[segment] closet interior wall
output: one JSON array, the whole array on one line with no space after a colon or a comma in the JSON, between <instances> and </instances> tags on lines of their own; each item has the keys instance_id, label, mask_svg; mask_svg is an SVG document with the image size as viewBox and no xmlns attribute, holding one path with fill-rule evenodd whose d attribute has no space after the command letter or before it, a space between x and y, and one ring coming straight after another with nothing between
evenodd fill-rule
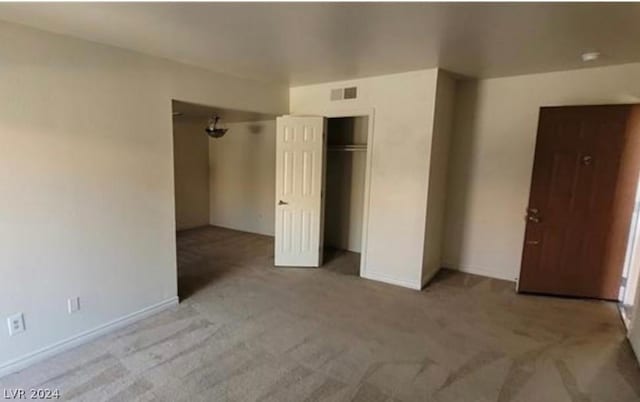
<instances>
[{"instance_id":1,"label":"closet interior wall","mask_svg":"<svg viewBox=\"0 0 640 402\"><path fill-rule=\"evenodd\" d=\"M368 117L328 118L327 137L326 180L325 187L325 211L324 244L325 248L344 250L361 253L366 161L367 151Z\"/></svg>"}]
</instances>

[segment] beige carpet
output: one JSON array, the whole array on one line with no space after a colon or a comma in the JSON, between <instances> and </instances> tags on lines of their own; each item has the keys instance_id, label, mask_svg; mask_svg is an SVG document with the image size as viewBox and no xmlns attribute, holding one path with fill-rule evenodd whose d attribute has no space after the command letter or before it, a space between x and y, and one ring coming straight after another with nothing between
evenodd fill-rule
<instances>
[{"instance_id":1,"label":"beige carpet","mask_svg":"<svg viewBox=\"0 0 640 402\"><path fill-rule=\"evenodd\" d=\"M178 307L8 377L0 379L0 391L6 387L38 387L59 388L64 400L265 401L546 401L640 401L640 371L625 337L614 303L516 295L512 283L443 270L425 291L419 292L369 281L350 274L359 259L353 253L332 254L327 269L294 269L272 268L272 238L217 228L204 228L181 233L178 237L180 292L185 299Z\"/></svg>"}]
</instances>

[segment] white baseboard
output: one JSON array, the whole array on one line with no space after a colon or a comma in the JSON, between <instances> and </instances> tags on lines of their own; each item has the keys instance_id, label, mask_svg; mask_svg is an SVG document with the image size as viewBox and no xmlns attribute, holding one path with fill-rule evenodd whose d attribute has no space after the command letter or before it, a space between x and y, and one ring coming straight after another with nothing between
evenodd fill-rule
<instances>
[{"instance_id":1,"label":"white baseboard","mask_svg":"<svg viewBox=\"0 0 640 402\"><path fill-rule=\"evenodd\" d=\"M477 275L514 282L518 279L512 275L506 274L504 272L488 269L478 267L461 265L457 266L450 264L445 264L446 267L453 270L458 270L458 271Z\"/></svg>"},{"instance_id":2,"label":"white baseboard","mask_svg":"<svg viewBox=\"0 0 640 402\"><path fill-rule=\"evenodd\" d=\"M362 275L363 278L394 285L416 290L421 290L421 284L418 282L409 281L388 276L380 273L372 272L368 271Z\"/></svg>"},{"instance_id":3,"label":"white baseboard","mask_svg":"<svg viewBox=\"0 0 640 402\"><path fill-rule=\"evenodd\" d=\"M0 378L28 367L28 366L95 339L106 334L141 320L169 308L177 305L179 301L177 296L171 298L147 307L117 319L61 341L45 347L4 363L0 364Z\"/></svg>"},{"instance_id":4,"label":"white baseboard","mask_svg":"<svg viewBox=\"0 0 640 402\"><path fill-rule=\"evenodd\" d=\"M207 222L206 224L190 226L186 227L177 227L176 225L176 233L184 232L189 231L195 229L200 229L205 228L210 226Z\"/></svg>"},{"instance_id":5,"label":"white baseboard","mask_svg":"<svg viewBox=\"0 0 640 402\"><path fill-rule=\"evenodd\" d=\"M634 343L632 339L630 339L629 340L629 336L627 336L631 345L632 351L634 352L635 356L639 363L640 363L640 348Z\"/></svg>"},{"instance_id":6,"label":"white baseboard","mask_svg":"<svg viewBox=\"0 0 640 402\"><path fill-rule=\"evenodd\" d=\"M438 268L434 270L430 273L430 274L423 277L422 279L421 288L424 288L433 278L441 269L442 268Z\"/></svg>"},{"instance_id":7,"label":"white baseboard","mask_svg":"<svg viewBox=\"0 0 640 402\"><path fill-rule=\"evenodd\" d=\"M621 303L618 304L618 309L625 327L627 334L629 334L631 329L631 321L632 317L627 314L627 311Z\"/></svg>"},{"instance_id":8,"label":"white baseboard","mask_svg":"<svg viewBox=\"0 0 640 402\"><path fill-rule=\"evenodd\" d=\"M255 234L271 237L275 237L275 233L273 230L265 231L252 229L248 229L245 227L239 227L234 225L222 224L210 222L208 226L218 227L219 228L228 229L240 232Z\"/></svg>"}]
</instances>

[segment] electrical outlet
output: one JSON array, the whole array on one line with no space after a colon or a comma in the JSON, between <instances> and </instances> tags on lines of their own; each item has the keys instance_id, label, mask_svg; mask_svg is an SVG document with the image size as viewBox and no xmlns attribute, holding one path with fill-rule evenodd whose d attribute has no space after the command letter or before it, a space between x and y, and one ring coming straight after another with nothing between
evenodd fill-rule
<instances>
[{"instance_id":1,"label":"electrical outlet","mask_svg":"<svg viewBox=\"0 0 640 402\"><path fill-rule=\"evenodd\" d=\"M78 312L80 309L80 301L79 297L74 297L76 298L72 298L68 299L68 313L71 314Z\"/></svg>"},{"instance_id":2,"label":"electrical outlet","mask_svg":"<svg viewBox=\"0 0 640 402\"><path fill-rule=\"evenodd\" d=\"M9 335L12 336L25 331L26 330L24 320L23 313L18 313L7 318L9 330Z\"/></svg>"}]
</instances>

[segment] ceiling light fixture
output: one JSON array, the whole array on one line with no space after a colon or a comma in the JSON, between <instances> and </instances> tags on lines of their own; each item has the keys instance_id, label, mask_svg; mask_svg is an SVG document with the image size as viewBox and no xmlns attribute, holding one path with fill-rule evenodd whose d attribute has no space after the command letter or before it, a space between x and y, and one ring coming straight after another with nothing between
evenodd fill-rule
<instances>
[{"instance_id":1,"label":"ceiling light fixture","mask_svg":"<svg viewBox=\"0 0 640 402\"><path fill-rule=\"evenodd\" d=\"M588 62L597 60L600 56L600 53L596 51L591 51L593 52L586 52L581 55L581 58L583 62Z\"/></svg>"},{"instance_id":2,"label":"ceiling light fixture","mask_svg":"<svg viewBox=\"0 0 640 402\"><path fill-rule=\"evenodd\" d=\"M228 130L227 128L223 128L217 127L220 117L218 116L212 116L214 117L210 118L206 127L205 130L208 135L213 138L219 138L225 135Z\"/></svg>"}]
</instances>

